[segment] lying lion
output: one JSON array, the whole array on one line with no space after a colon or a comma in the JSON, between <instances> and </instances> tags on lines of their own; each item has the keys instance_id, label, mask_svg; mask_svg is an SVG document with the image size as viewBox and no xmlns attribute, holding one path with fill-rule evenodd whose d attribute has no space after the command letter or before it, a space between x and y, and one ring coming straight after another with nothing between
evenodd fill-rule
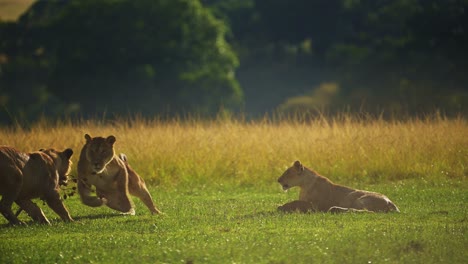
<instances>
[{"instance_id":1,"label":"lying lion","mask_svg":"<svg viewBox=\"0 0 468 264\"><path fill-rule=\"evenodd\" d=\"M81 152L78 164L78 192L82 202L86 205L93 207L105 205L115 210L128 214L135 215L134 206L129 196L131 194L140 198L153 214L159 214L160 212L155 206L143 179L132 169L128 163L125 155L121 154L117 156L113 148L116 139L113 135L106 138L100 137L92 137L87 134L85 136L86 142ZM94 185L97 196L92 195L92 188Z\"/></svg>"},{"instance_id":2,"label":"lying lion","mask_svg":"<svg viewBox=\"0 0 468 264\"><path fill-rule=\"evenodd\" d=\"M12 225L23 224L12 211L11 207L14 202L20 206L20 211L25 210L33 220L40 223L51 224L42 211L31 199L39 198L45 201L51 209L55 212L65 221L73 221L69 213L60 199L59 189L59 185L65 185L67 181L67 175L70 170L71 163L70 158L74 152L70 149L67 149L62 152L52 149L42 150L37 152L27 153L20 152L14 148L5 146L0 146L0 193L3 197L0 201L0 212Z\"/></svg>"},{"instance_id":3,"label":"lying lion","mask_svg":"<svg viewBox=\"0 0 468 264\"><path fill-rule=\"evenodd\" d=\"M296 186L300 187L299 200L293 201L277 208L278 210L288 212L298 211L301 212L330 212L335 213L357 211L384 212L394 211L399 212L397 206L384 195L377 193L354 189L332 183L330 180L303 166L300 161L295 161L292 167L288 168L278 180L284 191Z\"/></svg>"}]
</instances>

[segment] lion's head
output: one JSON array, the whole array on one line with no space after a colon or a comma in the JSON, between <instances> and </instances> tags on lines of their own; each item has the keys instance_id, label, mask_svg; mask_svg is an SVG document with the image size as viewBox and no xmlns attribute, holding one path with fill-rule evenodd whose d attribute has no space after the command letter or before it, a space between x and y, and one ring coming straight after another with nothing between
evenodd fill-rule
<instances>
[{"instance_id":1,"label":"lion's head","mask_svg":"<svg viewBox=\"0 0 468 264\"><path fill-rule=\"evenodd\" d=\"M282 185L283 190L288 190L288 189L296 186L300 186L303 181L304 176L303 178L304 167L299 160L298 160L294 162L293 166L289 168L283 173L281 177L278 178L278 182Z\"/></svg>"},{"instance_id":2,"label":"lion's head","mask_svg":"<svg viewBox=\"0 0 468 264\"><path fill-rule=\"evenodd\" d=\"M40 151L46 154L53 160L54 164L59 176L59 184L62 185L67 185L68 175L71 169L72 162L70 159L73 154L73 150L69 148L68 148L61 152L52 148L48 149L41 149Z\"/></svg>"},{"instance_id":3,"label":"lion's head","mask_svg":"<svg viewBox=\"0 0 468 264\"><path fill-rule=\"evenodd\" d=\"M100 137L96 137L92 138L89 134L85 134L86 144L86 158L89 162L93 171L93 173L98 174L103 172L109 162L111 162L115 154L113 146L116 140L115 136L109 136L106 138Z\"/></svg>"}]
</instances>

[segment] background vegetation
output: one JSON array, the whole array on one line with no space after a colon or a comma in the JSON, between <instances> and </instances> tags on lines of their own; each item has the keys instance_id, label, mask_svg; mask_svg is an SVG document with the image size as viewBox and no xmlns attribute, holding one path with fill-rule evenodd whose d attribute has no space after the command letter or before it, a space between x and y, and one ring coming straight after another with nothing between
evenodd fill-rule
<instances>
[{"instance_id":1,"label":"background vegetation","mask_svg":"<svg viewBox=\"0 0 468 264\"><path fill-rule=\"evenodd\" d=\"M0 24L0 102L2 106L0 119L4 123L37 119L42 113L49 117L66 116L127 115L137 112L147 116L170 116L192 113L203 116L213 116L220 112L242 112L248 117L259 117L268 112L292 112L303 111L329 113L348 111L370 112L389 116L432 114L436 108L449 116L467 112L468 92L466 84L468 33L467 0L420 1L416 0L377 1L332 0L328 1L304 0L289 1L283 0L143 0L65 1L36 1L15 21L6 21Z\"/></svg>"}]
</instances>

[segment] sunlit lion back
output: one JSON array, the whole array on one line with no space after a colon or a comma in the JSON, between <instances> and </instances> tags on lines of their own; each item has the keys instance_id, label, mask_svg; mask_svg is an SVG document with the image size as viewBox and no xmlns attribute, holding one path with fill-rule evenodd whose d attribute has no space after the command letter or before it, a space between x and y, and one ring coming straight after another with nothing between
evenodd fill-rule
<instances>
[{"instance_id":1,"label":"sunlit lion back","mask_svg":"<svg viewBox=\"0 0 468 264\"><path fill-rule=\"evenodd\" d=\"M334 183L310 169L303 166L300 161L295 161L292 167L288 168L278 180L284 191L296 186L300 188L299 199L279 207L278 209L282 211L294 211L307 212L311 211L330 212L336 213L341 212L354 212L358 211L373 212L388 212L392 211L399 212L398 208L389 198L382 194L378 193L355 189Z\"/></svg>"},{"instance_id":2,"label":"sunlit lion back","mask_svg":"<svg viewBox=\"0 0 468 264\"><path fill-rule=\"evenodd\" d=\"M91 166L94 173L101 173L105 169L107 164L113 160L115 153L113 146L116 140L115 136L110 136L106 138L100 137L96 137L92 138L87 134L85 135L86 143L86 158L89 162Z\"/></svg>"}]
</instances>

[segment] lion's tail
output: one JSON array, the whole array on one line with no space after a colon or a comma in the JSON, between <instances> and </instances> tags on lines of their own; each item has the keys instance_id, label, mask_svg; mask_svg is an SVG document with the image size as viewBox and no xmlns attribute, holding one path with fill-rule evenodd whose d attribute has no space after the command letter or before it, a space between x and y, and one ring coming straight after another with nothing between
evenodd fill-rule
<instances>
[{"instance_id":1,"label":"lion's tail","mask_svg":"<svg viewBox=\"0 0 468 264\"><path fill-rule=\"evenodd\" d=\"M128 158L127 157L124 153L120 153L119 156L120 159L125 162L128 162Z\"/></svg>"},{"instance_id":2,"label":"lion's tail","mask_svg":"<svg viewBox=\"0 0 468 264\"><path fill-rule=\"evenodd\" d=\"M388 210L389 212L394 211L399 213L400 211L398 208L393 202L389 201L388 204Z\"/></svg>"}]
</instances>

